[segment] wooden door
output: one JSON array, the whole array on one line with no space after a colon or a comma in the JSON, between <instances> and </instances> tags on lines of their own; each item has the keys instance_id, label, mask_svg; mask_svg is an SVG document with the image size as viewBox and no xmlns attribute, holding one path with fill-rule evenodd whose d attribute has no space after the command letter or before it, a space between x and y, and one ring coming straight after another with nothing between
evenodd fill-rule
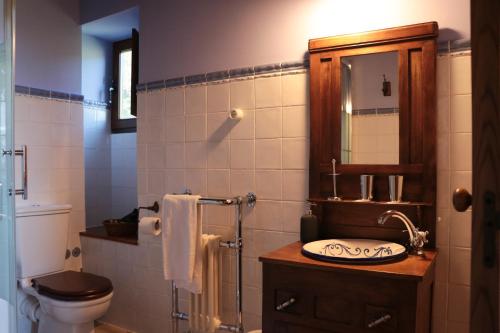
<instances>
[{"instance_id":1,"label":"wooden door","mask_svg":"<svg viewBox=\"0 0 500 333\"><path fill-rule=\"evenodd\" d=\"M498 244L494 246L497 236L497 218L495 214L488 216L487 206L492 205L493 213L500 211L500 31L500 0L471 0L472 79L473 127L473 149L472 252L471 275L471 313L470 332L493 333L499 332L498 305L499 301L498 286L499 282L498 267Z\"/></svg>"}]
</instances>

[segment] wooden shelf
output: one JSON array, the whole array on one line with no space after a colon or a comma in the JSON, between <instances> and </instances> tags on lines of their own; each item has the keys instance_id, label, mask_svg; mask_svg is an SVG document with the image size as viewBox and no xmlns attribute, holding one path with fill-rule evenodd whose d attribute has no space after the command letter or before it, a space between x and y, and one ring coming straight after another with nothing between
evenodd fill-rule
<instances>
[{"instance_id":1,"label":"wooden shelf","mask_svg":"<svg viewBox=\"0 0 500 333\"><path fill-rule=\"evenodd\" d=\"M103 227L99 226L100 227L94 227L86 229L86 231L80 232L80 236L85 237L100 239L106 240L123 243L133 245L138 245L138 237L137 235L125 237L109 236L106 231L107 230Z\"/></svg>"},{"instance_id":2,"label":"wooden shelf","mask_svg":"<svg viewBox=\"0 0 500 333\"><path fill-rule=\"evenodd\" d=\"M325 204L348 205L346 204L359 205L368 205L391 206L408 206L423 207L421 206L431 207L433 204L426 202L397 202L375 201L364 201L349 199L345 199L337 201L325 199L326 198L312 198L308 199L309 202Z\"/></svg>"}]
</instances>

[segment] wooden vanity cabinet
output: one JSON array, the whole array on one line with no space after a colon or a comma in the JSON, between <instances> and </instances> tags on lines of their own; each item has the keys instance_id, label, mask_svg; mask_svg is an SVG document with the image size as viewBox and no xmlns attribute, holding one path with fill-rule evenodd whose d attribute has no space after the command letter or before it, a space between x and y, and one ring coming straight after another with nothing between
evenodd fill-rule
<instances>
[{"instance_id":1,"label":"wooden vanity cabinet","mask_svg":"<svg viewBox=\"0 0 500 333\"><path fill-rule=\"evenodd\" d=\"M343 333L379 332L418 333L430 332L431 303L434 269L435 251L425 251L425 258L410 256L401 262L379 265L342 265L316 261L303 256L300 252L301 243L294 243L260 257L263 264L263 333L324 333L328 332Z\"/></svg>"}]
</instances>

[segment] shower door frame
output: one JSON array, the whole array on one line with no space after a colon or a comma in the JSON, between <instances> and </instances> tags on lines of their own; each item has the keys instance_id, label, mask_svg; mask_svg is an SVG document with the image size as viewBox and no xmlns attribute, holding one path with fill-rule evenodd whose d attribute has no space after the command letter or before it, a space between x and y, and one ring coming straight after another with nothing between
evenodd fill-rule
<instances>
[{"instance_id":1,"label":"shower door frame","mask_svg":"<svg viewBox=\"0 0 500 333\"><path fill-rule=\"evenodd\" d=\"M3 181L3 186L0 186L0 191L1 210L2 218L0 222L7 222L5 230L0 230L0 232L7 232L6 242L2 245L7 251L7 262L0 262L1 270L6 269L7 273L5 281L3 281L6 285L4 297L7 304L7 327L9 333L15 333L17 324L17 301L15 239L15 204L14 161L15 157L14 128L14 100L15 34L15 12L14 8L15 0L3 0L3 18L4 58L0 59L0 63L4 68L3 75L0 71L0 104L4 104L4 115L0 115L0 127L4 127L3 131L5 135L4 139L0 141L0 155L2 168L0 176L0 185Z\"/></svg>"}]
</instances>

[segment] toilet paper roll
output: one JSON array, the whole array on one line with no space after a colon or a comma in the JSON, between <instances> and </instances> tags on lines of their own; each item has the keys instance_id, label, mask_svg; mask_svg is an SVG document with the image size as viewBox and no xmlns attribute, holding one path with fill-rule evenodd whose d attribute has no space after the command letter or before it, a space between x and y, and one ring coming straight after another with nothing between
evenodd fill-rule
<instances>
[{"instance_id":1,"label":"toilet paper roll","mask_svg":"<svg viewBox=\"0 0 500 333\"><path fill-rule=\"evenodd\" d=\"M160 235L161 231L161 222L159 218L157 217L144 217L140 219L139 228L139 234L147 235L156 236Z\"/></svg>"}]
</instances>

